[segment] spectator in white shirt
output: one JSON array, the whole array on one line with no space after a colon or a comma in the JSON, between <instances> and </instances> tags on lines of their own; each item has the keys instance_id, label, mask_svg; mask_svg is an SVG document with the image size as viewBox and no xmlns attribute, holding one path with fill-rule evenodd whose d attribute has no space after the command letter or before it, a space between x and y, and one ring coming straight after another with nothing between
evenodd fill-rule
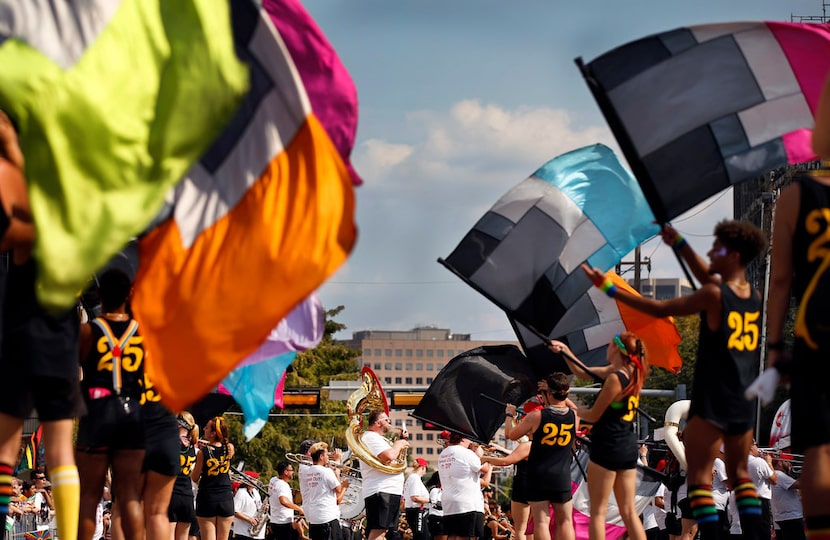
<instances>
[{"instance_id":1,"label":"spectator in white shirt","mask_svg":"<svg viewBox=\"0 0 830 540\"><path fill-rule=\"evenodd\" d=\"M772 509L773 519L780 529L776 533L777 540L805 540L802 503L799 494L800 482L791 476L791 464L788 460L776 459L772 463L778 477L777 483L772 486Z\"/></svg>"}]
</instances>

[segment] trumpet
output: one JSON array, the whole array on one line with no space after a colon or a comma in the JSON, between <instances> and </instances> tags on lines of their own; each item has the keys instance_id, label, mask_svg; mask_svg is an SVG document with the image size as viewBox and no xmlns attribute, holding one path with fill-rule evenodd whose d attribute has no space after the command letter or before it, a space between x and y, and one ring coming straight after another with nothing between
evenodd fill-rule
<instances>
[{"instance_id":1,"label":"trumpet","mask_svg":"<svg viewBox=\"0 0 830 540\"><path fill-rule=\"evenodd\" d=\"M287 460L293 463L310 466L314 464L311 457L304 454L292 453L286 453L285 456ZM343 463L329 460L328 466L334 469L337 469L352 476L360 476L360 470Z\"/></svg>"}]
</instances>

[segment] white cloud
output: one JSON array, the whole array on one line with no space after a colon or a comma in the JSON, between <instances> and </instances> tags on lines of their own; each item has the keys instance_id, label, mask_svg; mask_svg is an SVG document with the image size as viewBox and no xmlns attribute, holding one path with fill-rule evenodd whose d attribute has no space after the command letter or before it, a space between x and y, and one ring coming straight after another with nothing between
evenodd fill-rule
<instances>
[{"instance_id":1,"label":"white cloud","mask_svg":"<svg viewBox=\"0 0 830 540\"><path fill-rule=\"evenodd\" d=\"M512 339L512 331L501 311L435 261L439 257L446 257L475 223L496 200L547 161L564 152L598 142L614 141L606 128L593 126L575 128L567 111L548 108L507 108L465 99L445 111L417 111L406 114L404 131L386 132L383 126L361 126L371 137L358 144L352 160L365 182L357 191L358 224L360 233L357 245L345 267L320 291L326 307L346 306L339 319L349 327L348 332L369 328L407 329L419 324L437 324L458 333L474 333L485 339Z\"/></svg>"}]
</instances>

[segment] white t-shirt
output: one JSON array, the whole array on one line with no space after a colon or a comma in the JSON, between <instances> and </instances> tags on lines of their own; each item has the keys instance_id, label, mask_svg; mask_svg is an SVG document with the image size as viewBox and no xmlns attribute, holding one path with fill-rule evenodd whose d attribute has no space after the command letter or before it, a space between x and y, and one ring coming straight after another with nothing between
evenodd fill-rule
<instances>
[{"instance_id":1,"label":"white t-shirt","mask_svg":"<svg viewBox=\"0 0 830 540\"><path fill-rule=\"evenodd\" d=\"M38 513L36 516L36 528L38 531L47 530L49 527L49 517L46 517L46 519L42 519L41 515L44 515L43 509L47 504L44 495L37 491L32 499L33 506L37 509Z\"/></svg>"},{"instance_id":2,"label":"white t-shirt","mask_svg":"<svg viewBox=\"0 0 830 540\"><path fill-rule=\"evenodd\" d=\"M757 490L759 498L768 500L772 498L772 488L769 479L775 472L766 461L766 460L760 457L750 455L748 459L748 469L749 475Z\"/></svg>"},{"instance_id":3,"label":"white t-shirt","mask_svg":"<svg viewBox=\"0 0 830 540\"><path fill-rule=\"evenodd\" d=\"M729 503L727 509L727 514L730 525L730 535L742 535L742 531L740 523L739 513L737 507L734 490L729 495Z\"/></svg>"},{"instance_id":4,"label":"white t-shirt","mask_svg":"<svg viewBox=\"0 0 830 540\"><path fill-rule=\"evenodd\" d=\"M234 513L238 512L250 517L255 517L262 503L258 490L254 489L250 491L244 485L239 487L234 497ZM234 516L232 526L235 535L250 536L249 529L252 523ZM260 539L264 539L266 527L263 527L260 534L253 538Z\"/></svg>"},{"instance_id":5,"label":"white t-shirt","mask_svg":"<svg viewBox=\"0 0 830 540\"><path fill-rule=\"evenodd\" d=\"M654 517L658 527L661 531L665 529L666 512L665 508L668 508L670 502L667 497L668 493L665 486L661 483L655 495L655 499L662 496L663 500L664 508L657 507L653 498L651 505Z\"/></svg>"},{"instance_id":6,"label":"white t-shirt","mask_svg":"<svg viewBox=\"0 0 830 540\"><path fill-rule=\"evenodd\" d=\"M412 472L407 478L404 484L403 492L403 496L405 500L405 508L422 508L426 506L421 503L412 502L412 496L425 497L429 497L429 493L424 484L420 475L413 473Z\"/></svg>"},{"instance_id":7,"label":"white t-shirt","mask_svg":"<svg viewBox=\"0 0 830 540\"><path fill-rule=\"evenodd\" d=\"M793 478L779 470L777 484L772 486L772 499L771 503L774 522L803 518L803 513L802 504L797 490L792 487L795 482Z\"/></svg>"},{"instance_id":8,"label":"white t-shirt","mask_svg":"<svg viewBox=\"0 0 830 540\"><path fill-rule=\"evenodd\" d=\"M724 461L720 457L714 459L714 472L712 486L712 495L717 510L721 511L726 510L729 494L729 490L726 483L727 479L727 475Z\"/></svg>"},{"instance_id":9,"label":"white t-shirt","mask_svg":"<svg viewBox=\"0 0 830 540\"><path fill-rule=\"evenodd\" d=\"M395 495L402 495L403 491L404 477L403 472L392 474L384 472L360 461L360 469L362 480L362 493L364 499L379 492ZM372 431L365 431L361 437L363 444L368 448L372 455L376 456L392 447L391 443L379 433Z\"/></svg>"},{"instance_id":10,"label":"white t-shirt","mask_svg":"<svg viewBox=\"0 0 830 540\"><path fill-rule=\"evenodd\" d=\"M440 474L443 493L442 498L443 511L445 516L470 512L484 512L484 502L479 479L479 475L482 465L478 456L471 450L459 445L451 445L442 451L439 457L438 469Z\"/></svg>"},{"instance_id":11,"label":"white t-shirt","mask_svg":"<svg viewBox=\"0 0 830 540\"><path fill-rule=\"evenodd\" d=\"M281 496L287 497L290 502L292 498L291 486L286 482L278 477L274 477L270 480L268 489L270 504L270 522L277 524L293 523L294 510L281 504L279 500Z\"/></svg>"},{"instance_id":12,"label":"white t-shirt","mask_svg":"<svg viewBox=\"0 0 830 540\"><path fill-rule=\"evenodd\" d=\"M309 524L324 524L340 517L340 512L335 491L340 483L331 468L319 465L300 467L299 474L300 489L303 499L303 510Z\"/></svg>"},{"instance_id":13,"label":"white t-shirt","mask_svg":"<svg viewBox=\"0 0 830 540\"><path fill-rule=\"evenodd\" d=\"M430 516L443 517L442 494L442 489L436 486L431 489L429 493L430 503Z\"/></svg>"}]
</instances>

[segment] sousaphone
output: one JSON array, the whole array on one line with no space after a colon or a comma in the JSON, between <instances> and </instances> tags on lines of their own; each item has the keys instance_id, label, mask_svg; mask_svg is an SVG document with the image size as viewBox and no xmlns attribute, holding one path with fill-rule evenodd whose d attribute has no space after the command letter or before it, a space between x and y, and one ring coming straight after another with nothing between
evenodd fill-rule
<instances>
[{"instance_id":1,"label":"sousaphone","mask_svg":"<svg viewBox=\"0 0 830 540\"><path fill-rule=\"evenodd\" d=\"M389 416L389 409L385 394L376 375L370 367L364 366L361 371L362 385L350 395L347 401L347 413L349 420L349 424L345 432L346 441L354 456L371 467L389 474L398 474L404 472L406 465L406 448L402 449L397 458L388 464L381 461L363 444L361 437L365 428L363 421L363 414L365 410L384 410Z\"/></svg>"}]
</instances>

